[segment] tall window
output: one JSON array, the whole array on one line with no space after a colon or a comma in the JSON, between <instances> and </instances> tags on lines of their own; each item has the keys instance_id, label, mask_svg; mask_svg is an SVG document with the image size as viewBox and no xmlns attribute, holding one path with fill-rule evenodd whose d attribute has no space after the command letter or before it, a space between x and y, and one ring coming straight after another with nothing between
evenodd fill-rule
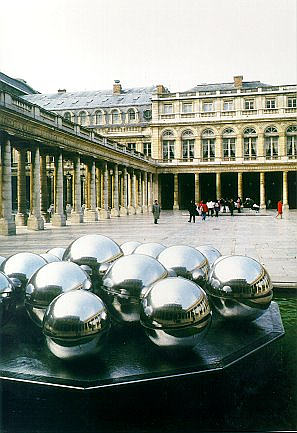
<instances>
[{"instance_id":1,"label":"tall window","mask_svg":"<svg viewBox=\"0 0 297 433\"><path fill-rule=\"evenodd\" d=\"M146 142L144 143L143 144L143 153L148 156L151 156L152 154L151 148L151 144L150 142Z\"/></svg>"},{"instance_id":2,"label":"tall window","mask_svg":"<svg viewBox=\"0 0 297 433\"><path fill-rule=\"evenodd\" d=\"M182 105L182 109L183 113L192 113L193 109L193 107L192 103L183 103Z\"/></svg>"},{"instance_id":3,"label":"tall window","mask_svg":"<svg viewBox=\"0 0 297 433\"><path fill-rule=\"evenodd\" d=\"M117 110L113 110L111 113L111 122L112 124L116 124L120 123L120 114Z\"/></svg>"},{"instance_id":4,"label":"tall window","mask_svg":"<svg viewBox=\"0 0 297 433\"><path fill-rule=\"evenodd\" d=\"M172 114L173 112L173 108L172 104L164 104L164 114Z\"/></svg>"},{"instance_id":5,"label":"tall window","mask_svg":"<svg viewBox=\"0 0 297 433\"><path fill-rule=\"evenodd\" d=\"M246 100L245 101L245 110L253 110L255 107L254 100L252 99L248 99Z\"/></svg>"},{"instance_id":6,"label":"tall window","mask_svg":"<svg viewBox=\"0 0 297 433\"><path fill-rule=\"evenodd\" d=\"M275 98L269 98L271 99L266 99L266 109L272 109L276 108L276 102Z\"/></svg>"},{"instance_id":7,"label":"tall window","mask_svg":"<svg viewBox=\"0 0 297 433\"><path fill-rule=\"evenodd\" d=\"M128 112L128 121L135 121L136 119L136 113L134 109L129 109Z\"/></svg>"},{"instance_id":8,"label":"tall window","mask_svg":"<svg viewBox=\"0 0 297 433\"><path fill-rule=\"evenodd\" d=\"M103 124L103 112L100 110L99 110L95 112L95 124L99 125Z\"/></svg>"},{"instance_id":9,"label":"tall window","mask_svg":"<svg viewBox=\"0 0 297 433\"><path fill-rule=\"evenodd\" d=\"M71 113L69 112L65 112L64 115L64 119L68 121L71 121Z\"/></svg>"},{"instance_id":10,"label":"tall window","mask_svg":"<svg viewBox=\"0 0 297 433\"><path fill-rule=\"evenodd\" d=\"M287 99L288 104L288 108L296 108L297 105L296 101L297 101L296 97L288 97L288 101Z\"/></svg>"},{"instance_id":11,"label":"tall window","mask_svg":"<svg viewBox=\"0 0 297 433\"><path fill-rule=\"evenodd\" d=\"M165 130L162 136L162 157L163 161L170 161L175 158L175 142L173 132L169 130Z\"/></svg>"},{"instance_id":12,"label":"tall window","mask_svg":"<svg viewBox=\"0 0 297 433\"><path fill-rule=\"evenodd\" d=\"M234 101L232 100L227 100L223 102L223 110L226 111L230 111L234 110Z\"/></svg>"},{"instance_id":13,"label":"tall window","mask_svg":"<svg viewBox=\"0 0 297 433\"><path fill-rule=\"evenodd\" d=\"M185 160L192 160L194 157L194 138L193 133L191 130L187 130L183 132L182 137L182 158Z\"/></svg>"},{"instance_id":14,"label":"tall window","mask_svg":"<svg viewBox=\"0 0 297 433\"><path fill-rule=\"evenodd\" d=\"M78 116L78 122L80 125L85 126L86 124L87 119L87 115L85 111L81 111Z\"/></svg>"},{"instance_id":15,"label":"tall window","mask_svg":"<svg viewBox=\"0 0 297 433\"><path fill-rule=\"evenodd\" d=\"M226 160L235 160L235 141L236 143L235 133L233 129L232 128L228 128L223 131L223 159Z\"/></svg>"},{"instance_id":16,"label":"tall window","mask_svg":"<svg viewBox=\"0 0 297 433\"><path fill-rule=\"evenodd\" d=\"M203 131L202 136L202 160L205 161L213 161L215 157L215 142L214 133L211 129L207 129Z\"/></svg>"},{"instance_id":17,"label":"tall window","mask_svg":"<svg viewBox=\"0 0 297 433\"><path fill-rule=\"evenodd\" d=\"M267 127L265 131L265 153L266 159L274 159L278 158L278 132L276 128L274 127Z\"/></svg>"},{"instance_id":18,"label":"tall window","mask_svg":"<svg viewBox=\"0 0 297 433\"><path fill-rule=\"evenodd\" d=\"M203 102L203 111L206 112L210 112L214 111L214 106L213 101L207 101Z\"/></svg>"},{"instance_id":19,"label":"tall window","mask_svg":"<svg viewBox=\"0 0 297 433\"><path fill-rule=\"evenodd\" d=\"M291 126L287 129L286 133L287 139L287 156L291 159L296 159L297 157L297 126Z\"/></svg>"},{"instance_id":20,"label":"tall window","mask_svg":"<svg viewBox=\"0 0 297 433\"><path fill-rule=\"evenodd\" d=\"M255 129L253 128L246 128L244 131L244 159L248 160L251 159L256 159L257 155L257 134Z\"/></svg>"}]
</instances>

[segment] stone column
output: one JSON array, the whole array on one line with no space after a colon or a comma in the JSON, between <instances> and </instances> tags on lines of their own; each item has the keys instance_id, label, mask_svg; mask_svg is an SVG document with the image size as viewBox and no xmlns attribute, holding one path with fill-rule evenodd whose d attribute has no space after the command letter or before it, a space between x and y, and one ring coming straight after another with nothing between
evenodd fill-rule
<instances>
[{"instance_id":1,"label":"stone column","mask_svg":"<svg viewBox=\"0 0 297 433\"><path fill-rule=\"evenodd\" d=\"M101 171L99 167L97 165L96 167L96 194L97 210L99 210L100 209L102 205L101 198ZM98 216L99 218L99 215Z\"/></svg>"},{"instance_id":2,"label":"stone column","mask_svg":"<svg viewBox=\"0 0 297 433\"><path fill-rule=\"evenodd\" d=\"M134 215L136 212L136 177L134 169L131 169L131 175L130 173L131 181L131 204L128 209L129 214L130 214Z\"/></svg>"},{"instance_id":3,"label":"stone column","mask_svg":"<svg viewBox=\"0 0 297 433\"><path fill-rule=\"evenodd\" d=\"M33 175L33 190L32 203L33 207L32 207L30 215L27 222L27 228L31 230L44 230L44 221L41 215L41 191L40 168L40 153L38 145L31 153L31 160Z\"/></svg>"},{"instance_id":4,"label":"stone column","mask_svg":"<svg viewBox=\"0 0 297 433\"><path fill-rule=\"evenodd\" d=\"M266 209L265 194L265 174L264 172L260 172L260 209Z\"/></svg>"},{"instance_id":5,"label":"stone column","mask_svg":"<svg viewBox=\"0 0 297 433\"><path fill-rule=\"evenodd\" d=\"M111 210L111 216L118 217L120 216L119 207L119 183L118 164L116 163L115 162L113 171L114 175L113 194L113 207Z\"/></svg>"},{"instance_id":6,"label":"stone column","mask_svg":"<svg viewBox=\"0 0 297 433\"><path fill-rule=\"evenodd\" d=\"M199 203L201 199L200 188L200 186L199 173L195 173L195 203Z\"/></svg>"},{"instance_id":7,"label":"stone column","mask_svg":"<svg viewBox=\"0 0 297 433\"><path fill-rule=\"evenodd\" d=\"M141 214L143 211L143 199L142 182L142 173L140 170L138 173L138 201L136 209L136 214Z\"/></svg>"},{"instance_id":8,"label":"stone column","mask_svg":"<svg viewBox=\"0 0 297 433\"><path fill-rule=\"evenodd\" d=\"M289 210L288 197L288 179L287 177L288 173L289 172L285 171L283 173L283 211L285 212Z\"/></svg>"},{"instance_id":9,"label":"stone column","mask_svg":"<svg viewBox=\"0 0 297 433\"><path fill-rule=\"evenodd\" d=\"M128 213L128 174L127 167L123 167L123 205L120 210L121 215L127 215Z\"/></svg>"},{"instance_id":10,"label":"stone column","mask_svg":"<svg viewBox=\"0 0 297 433\"><path fill-rule=\"evenodd\" d=\"M17 194L18 208L17 213L15 218L15 222L17 226L25 226L27 222L28 215L27 214L26 191L26 149L20 148L18 151L18 156L17 179Z\"/></svg>"},{"instance_id":11,"label":"stone column","mask_svg":"<svg viewBox=\"0 0 297 433\"><path fill-rule=\"evenodd\" d=\"M174 195L173 210L178 210L179 208L179 200L178 202L179 196L179 191L178 178L178 174L176 173L174 173Z\"/></svg>"},{"instance_id":12,"label":"stone column","mask_svg":"<svg viewBox=\"0 0 297 433\"><path fill-rule=\"evenodd\" d=\"M47 181L47 166L46 155L41 153L40 158L40 170L41 192L41 215L44 221L45 222L49 222L49 216L48 209L50 205L49 200L48 188Z\"/></svg>"},{"instance_id":13,"label":"stone column","mask_svg":"<svg viewBox=\"0 0 297 433\"><path fill-rule=\"evenodd\" d=\"M88 204L87 208L85 212L85 221L93 222L94 221L98 221L98 216L96 208L96 170L95 161L93 160L90 165L88 163L88 175L89 179L88 186Z\"/></svg>"},{"instance_id":14,"label":"stone column","mask_svg":"<svg viewBox=\"0 0 297 433\"><path fill-rule=\"evenodd\" d=\"M242 172L238 172L238 197L240 197L243 202L243 174Z\"/></svg>"},{"instance_id":15,"label":"stone column","mask_svg":"<svg viewBox=\"0 0 297 433\"><path fill-rule=\"evenodd\" d=\"M56 175L55 190L55 206L54 213L52 217L52 225L57 226L66 226L66 218L64 213L63 204L63 198L64 194L63 187L63 156L61 152L57 155L55 155L55 171Z\"/></svg>"},{"instance_id":16,"label":"stone column","mask_svg":"<svg viewBox=\"0 0 297 433\"><path fill-rule=\"evenodd\" d=\"M153 174L153 196L154 194L153 201L156 200L158 200L160 204L161 202L160 198L161 198L159 193L162 191L159 191L158 176L157 172L156 174Z\"/></svg>"},{"instance_id":17,"label":"stone column","mask_svg":"<svg viewBox=\"0 0 297 433\"><path fill-rule=\"evenodd\" d=\"M103 165L103 188L104 204L104 208L100 210L100 218L105 219L106 219L110 218L109 206L108 199L109 193L108 195L109 189L109 179L108 166L106 162Z\"/></svg>"},{"instance_id":18,"label":"stone column","mask_svg":"<svg viewBox=\"0 0 297 433\"><path fill-rule=\"evenodd\" d=\"M0 204L0 235L16 235L16 226L12 214L12 198L11 175L11 143L8 138L4 138L3 144L0 142L0 193L1 197Z\"/></svg>"},{"instance_id":19,"label":"stone column","mask_svg":"<svg viewBox=\"0 0 297 433\"><path fill-rule=\"evenodd\" d=\"M73 178L71 174L68 171L66 174L66 204L73 206L72 193Z\"/></svg>"},{"instance_id":20,"label":"stone column","mask_svg":"<svg viewBox=\"0 0 297 433\"><path fill-rule=\"evenodd\" d=\"M147 213L148 209L148 175L146 171L144 172L143 193L143 212L146 213Z\"/></svg>"},{"instance_id":21,"label":"stone column","mask_svg":"<svg viewBox=\"0 0 297 433\"><path fill-rule=\"evenodd\" d=\"M81 166L80 157L79 155L75 157L74 162L74 175L72 181L73 179L73 207L70 218L71 223L77 224L83 222L83 217L81 203L81 175L80 168Z\"/></svg>"},{"instance_id":22,"label":"stone column","mask_svg":"<svg viewBox=\"0 0 297 433\"><path fill-rule=\"evenodd\" d=\"M221 197L221 173L217 172L216 175L216 198L219 200Z\"/></svg>"},{"instance_id":23,"label":"stone column","mask_svg":"<svg viewBox=\"0 0 297 433\"><path fill-rule=\"evenodd\" d=\"M150 212L152 211L153 199L153 177L152 173L149 173L149 188L148 207L148 211Z\"/></svg>"}]
</instances>

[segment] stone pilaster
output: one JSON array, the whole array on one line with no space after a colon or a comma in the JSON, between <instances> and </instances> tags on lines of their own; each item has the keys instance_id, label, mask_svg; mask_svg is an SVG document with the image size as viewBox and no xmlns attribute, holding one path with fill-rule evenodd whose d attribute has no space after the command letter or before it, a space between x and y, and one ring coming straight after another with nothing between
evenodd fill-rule
<instances>
[{"instance_id":1,"label":"stone pilaster","mask_svg":"<svg viewBox=\"0 0 297 433\"><path fill-rule=\"evenodd\" d=\"M123 179L123 204L120 209L121 216L122 215L127 215L128 213L128 174L127 167L124 167L123 170L122 181Z\"/></svg>"},{"instance_id":2,"label":"stone pilaster","mask_svg":"<svg viewBox=\"0 0 297 433\"><path fill-rule=\"evenodd\" d=\"M88 188L88 206L85 212L85 221L98 221L98 216L96 208L96 170L95 161L91 161L90 167L88 164L88 173L89 177Z\"/></svg>"},{"instance_id":3,"label":"stone pilaster","mask_svg":"<svg viewBox=\"0 0 297 433\"><path fill-rule=\"evenodd\" d=\"M238 172L238 197L240 197L242 201L243 199L243 174L242 172Z\"/></svg>"},{"instance_id":4,"label":"stone pilaster","mask_svg":"<svg viewBox=\"0 0 297 433\"><path fill-rule=\"evenodd\" d=\"M200 184L199 173L195 173L195 202L198 203L199 203L201 199L200 188Z\"/></svg>"},{"instance_id":5,"label":"stone pilaster","mask_svg":"<svg viewBox=\"0 0 297 433\"><path fill-rule=\"evenodd\" d=\"M17 196L18 206L17 213L15 218L15 222L17 226L25 226L27 223L28 215L27 215L26 192L26 149L20 148L18 151L18 155L17 178Z\"/></svg>"},{"instance_id":6,"label":"stone pilaster","mask_svg":"<svg viewBox=\"0 0 297 433\"><path fill-rule=\"evenodd\" d=\"M264 138L264 133L259 133L258 135L257 152L257 158L260 162L264 162L265 158Z\"/></svg>"},{"instance_id":7,"label":"stone pilaster","mask_svg":"<svg viewBox=\"0 0 297 433\"><path fill-rule=\"evenodd\" d=\"M132 204L128 209L129 214L135 214L136 212L136 177L134 169L131 169L131 175L130 173L131 181L131 204Z\"/></svg>"},{"instance_id":8,"label":"stone pilaster","mask_svg":"<svg viewBox=\"0 0 297 433\"><path fill-rule=\"evenodd\" d=\"M119 207L119 179L118 168L118 164L115 163L114 166L113 174L114 178L113 187L113 207L111 210L111 216L118 217L120 216Z\"/></svg>"},{"instance_id":9,"label":"stone pilaster","mask_svg":"<svg viewBox=\"0 0 297 433\"><path fill-rule=\"evenodd\" d=\"M77 155L74 160L74 166L73 187L73 192L74 190L73 199L73 209L70 218L71 223L77 224L83 222L83 217L81 205L81 175L80 168L81 164L79 155L78 157Z\"/></svg>"},{"instance_id":10,"label":"stone pilaster","mask_svg":"<svg viewBox=\"0 0 297 433\"><path fill-rule=\"evenodd\" d=\"M176 173L174 173L174 195L173 210L178 210L179 208L179 191L178 178L178 174Z\"/></svg>"},{"instance_id":11,"label":"stone pilaster","mask_svg":"<svg viewBox=\"0 0 297 433\"><path fill-rule=\"evenodd\" d=\"M55 211L52 217L52 225L57 226L66 226L66 219L63 208L63 198L64 194L63 187L63 158L62 153L57 154L59 155L55 155L55 171L56 175L55 190Z\"/></svg>"},{"instance_id":12,"label":"stone pilaster","mask_svg":"<svg viewBox=\"0 0 297 433\"><path fill-rule=\"evenodd\" d=\"M140 170L138 173L138 201L136 209L136 214L141 214L143 211L143 198L142 181L142 174Z\"/></svg>"},{"instance_id":13,"label":"stone pilaster","mask_svg":"<svg viewBox=\"0 0 297 433\"><path fill-rule=\"evenodd\" d=\"M108 199L109 195L109 178L108 167L107 163L104 163L103 168L103 188L104 204L104 208L100 210L100 218L105 219L106 219L110 218L109 205Z\"/></svg>"},{"instance_id":14,"label":"stone pilaster","mask_svg":"<svg viewBox=\"0 0 297 433\"><path fill-rule=\"evenodd\" d=\"M283 211L286 212L289 210L288 197L288 172L284 171L283 174Z\"/></svg>"},{"instance_id":15,"label":"stone pilaster","mask_svg":"<svg viewBox=\"0 0 297 433\"><path fill-rule=\"evenodd\" d=\"M219 200L221 197L221 174L222 173L218 172L216 174L216 198Z\"/></svg>"},{"instance_id":16,"label":"stone pilaster","mask_svg":"<svg viewBox=\"0 0 297 433\"><path fill-rule=\"evenodd\" d=\"M260 172L260 209L266 209L265 192L265 174L264 172Z\"/></svg>"},{"instance_id":17,"label":"stone pilaster","mask_svg":"<svg viewBox=\"0 0 297 433\"><path fill-rule=\"evenodd\" d=\"M33 207L27 222L27 228L31 230L44 230L44 221L41 215L41 192L40 169L40 153L38 145L31 153L31 160L33 176L33 192L32 203Z\"/></svg>"},{"instance_id":18,"label":"stone pilaster","mask_svg":"<svg viewBox=\"0 0 297 433\"><path fill-rule=\"evenodd\" d=\"M0 193L1 197L0 204L1 204L0 211L0 235L16 235L16 226L12 214L12 204L11 169L11 143L9 139L5 137L3 141L3 145L0 141Z\"/></svg>"}]
</instances>

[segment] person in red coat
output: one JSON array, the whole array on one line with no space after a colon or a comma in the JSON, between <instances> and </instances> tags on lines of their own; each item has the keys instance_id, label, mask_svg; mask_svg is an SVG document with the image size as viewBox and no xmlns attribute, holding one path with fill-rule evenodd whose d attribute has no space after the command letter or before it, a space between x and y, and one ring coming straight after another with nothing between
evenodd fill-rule
<instances>
[{"instance_id":1,"label":"person in red coat","mask_svg":"<svg viewBox=\"0 0 297 433\"><path fill-rule=\"evenodd\" d=\"M280 199L277 204L277 212L278 212L276 216L276 219L279 215L282 220L282 205L283 207L282 202Z\"/></svg>"},{"instance_id":2,"label":"person in red coat","mask_svg":"<svg viewBox=\"0 0 297 433\"><path fill-rule=\"evenodd\" d=\"M205 220L206 218L206 213L208 212L208 208L207 203L206 205L203 201L203 199L200 204L200 205L202 220Z\"/></svg>"}]
</instances>

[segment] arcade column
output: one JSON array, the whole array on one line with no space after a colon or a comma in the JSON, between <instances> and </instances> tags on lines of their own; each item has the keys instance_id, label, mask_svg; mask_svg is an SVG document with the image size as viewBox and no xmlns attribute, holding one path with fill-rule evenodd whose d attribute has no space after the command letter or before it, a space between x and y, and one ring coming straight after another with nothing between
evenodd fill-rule
<instances>
[{"instance_id":1,"label":"arcade column","mask_svg":"<svg viewBox=\"0 0 297 433\"><path fill-rule=\"evenodd\" d=\"M266 209L265 192L265 174L264 172L260 172L260 209Z\"/></svg>"},{"instance_id":2,"label":"arcade column","mask_svg":"<svg viewBox=\"0 0 297 433\"><path fill-rule=\"evenodd\" d=\"M149 173L149 185L148 194L149 192L148 201L148 211L150 212L152 211L153 197L153 177L152 173Z\"/></svg>"},{"instance_id":3,"label":"arcade column","mask_svg":"<svg viewBox=\"0 0 297 433\"><path fill-rule=\"evenodd\" d=\"M242 172L238 172L238 197L240 197L242 201L243 199L243 174Z\"/></svg>"},{"instance_id":4,"label":"arcade column","mask_svg":"<svg viewBox=\"0 0 297 433\"><path fill-rule=\"evenodd\" d=\"M148 175L146 171L143 174L143 181L144 179L143 186L143 212L146 213L147 213L148 209Z\"/></svg>"},{"instance_id":5,"label":"arcade column","mask_svg":"<svg viewBox=\"0 0 297 433\"><path fill-rule=\"evenodd\" d=\"M26 226L28 217L27 213L26 192L26 152L27 152L25 148L19 148L18 151L18 155L17 178L17 213L15 218L15 222L17 226Z\"/></svg>"},{"instance_id":6,"label":"arcade column","mask_svg":"<svg viewBox=\"0 0 297 433\"><path fill-rule=\"evenodd\" d=\"M285 212L289 210L288 197L288 172L284 171L283 174L283 211Z\"/></svg>"},{"instance_id":7,"label":"arcade column","mask_svg":"<svg viewBox=\"0 0 297 433\"><path fill-rule=\"evenodd\" d=\"M40 155L39 146L31 151L31 159L33 179L32 186L33 184L32 199L32 207L30 210L30 215L27 222L27 228L31 230L44 230L44 221L41 215L41 196L40 189L41 191L40 170Z\"/></svg>"},{"instance_id":8,"label":"arcade column","mask_svg":"<svg viewBox=\"0 0 297 433\"><path fill-rule=\"evenodd\" d=\"M178 179L178 173L174 173L174 195L173 210L179 210L179 204L178 200L179 196Z\"/></svg>"},{"instance_id":9,"label":"arcade column","mask_svg":"<svg viewBox=\"0 0 297 433\"><path fill-rule=\"evenodd\" d=\"M123 193L123 200L122 204L123 204L120 209L120 214L124 216L128 214L128 174L127 167L124 166L123 169L122 175Z\"/></svg>"},{"instance_id":10,"label":"arcade column","mask_svg":"<svg viewBox=\"0 0 297 433\"><path fill-rule=\"evenodd\" d=\"M136 209L136 214L140 214L142 213L143 199L142 182L142 174L140 170L138 173L138 201Z\"/></svg>"},{"instance_id":11,"label":"arcade column","mask_svg":"<svg viewBox=\"0 0 297 433\"><path fill-rule=\"evenodd\" d=\"M81 165L80 156L76 156L74 159L74 164L73 187L73 207L72 212L70 218L71 223L77 224L78 223L82 223L83 221L83 217L81 203L81 174L80 169Z\"/></svg>"},{"instance_id":12,"label":"arcade column","mask_svg":"<svg viewBox=\"0 0 297 433\"><path fill-rule=\"evenodd\" d=\"M134 215L136 212L136 178L135 171L132 167L130 174L131 182L131 203L128 209L129 214L130 214Z\"/></svg>"},{"instance_id":13,"label":"arcade column","mask_svg":"<svg viewBox=\"0 0 297 433\"><path fill-rule=\"evenodd\" d=\"M91 222L98 221L98 216L96 208L96 169L95 162L93 159L93 161L87 163L87 184L88 182L87 189L87 206L85 212L85 221L87 221Z\"/></svg>"},{"instance_id":14,"label":"arcade column","mask_svg":"<svg viewBox=\"0 0 297 433\"><path fill-rule=\"evenodd\" d=\"M0 235L16 235L16 226L12 214L12 197L11 174L11 143L9 138L5 137L4 136L3 140L1 136L0 149Z\"/></svg>"},{"instance_id":15,"label":"arcade column","mask_svg":"<svg viewBox=\"0 0 297 433\"><path fill-rule=\"evenodd\" d=\"M216 198L219 200L221 197L221 174L222 173L218 172L216 174Z\"/></svg>"},{"instance_id":16,"label":"arcade column","mask_svg":"<svg viewBox=\"0 0 297 433\"><path fill-rule=\"evenodd\" d=\"M63 199L64 195L63 184L63 156L61 151L55 157L55 175L56 179L55 184L55 194L54 213L51 220L53 226L66 226L66 218L64 212L64 206Z\"/></svg>"},{"instance_id":17,"label":"arcade column","mask_svg":"<svg viewBox=\"0 0 297 433\"><path fill-rule=\"evenodd\" d=\"M200 190L200 186L199 173L195 173L195 202L198 203L200 202L201 197Z\"/></svg>"},{"instance_id":18,"label":"arcade column","mask_svg":"<svg viewBox=\"0 0 297 433\"><path fill-rule=\"evenodd\" d=\"M109 205L108 196L109 198L109 181L108 164L105 162L103 165L103 192L104 204L104 208L100 210L100 218L105 219L106 219L110 218Z\"/></svg>"},{"instance_id":19,"label":"arcade column","mask_svg":"<svg viewBox=\"0 0 297 433\"><path fill-rule=\"evenodd\" d=\"M118 217L120 216L119 207L119 178L118 165L116 162L114 165L113 176L114 176L113 187L113 207L111 210L111 216Z\"/></svg>"}]
</instances>

